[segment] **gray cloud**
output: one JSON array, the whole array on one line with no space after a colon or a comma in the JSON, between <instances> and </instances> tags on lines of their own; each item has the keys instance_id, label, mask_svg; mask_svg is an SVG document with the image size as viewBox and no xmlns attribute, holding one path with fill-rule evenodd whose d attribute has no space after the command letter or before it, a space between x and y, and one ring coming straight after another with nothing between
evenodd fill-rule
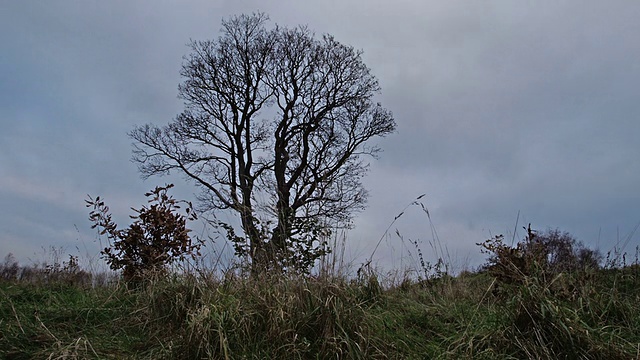
<instances>
[{"instance_id":1,"label":"gray cloud","mask_svg":"<svg viewBox=\"0 0 640 360\"><path fill-rule=\"evenodd\" d=\"M82 200L89 193L111 200L121 222L127 223L128 207L142 204L144 191L170 180L178 183L177 196L191 198L194 189L179 178L140 180L134 164L129 163L131 146L126 134L135 124L168 122L182 109L176 96L180 64L189 39L215 38L222 17L259 10L268 12L274 22L290 26L307 24L318 33L333 33L338 40L364 50L364 58L384 87L380 99L396 116L399 132L379 142L385 151L379 161L373 161L367 185L371 191L370 206L356 221L357 228L348 235L352 256L365 258L401 209L423 192L441 242L460 258L477 265L482 258L474 244L494 234L513 232L517 211L521 211L520 225L530 222L539 227L560 227L607 251L616 241L617 232L628 233L640 219L638 204L640 109L636 87L640 80L640 49L635 38L640 31L640 6L630 2L569 1L526 4L507 1L482 2L366 1L328 1L311 4L296 1L264 2L128 2L122 1L95 3L60 1L53 3L12 2L0 6L0 38L4 49L0 59L0 186L0 250L28 257L39 245L89 243L97 249ZM408 239L433 240L428 221L420 209L413 207L393 225ZM378 251L381 264L399 264L400 242L391 236Z\"/></svg>"}]
</instances>

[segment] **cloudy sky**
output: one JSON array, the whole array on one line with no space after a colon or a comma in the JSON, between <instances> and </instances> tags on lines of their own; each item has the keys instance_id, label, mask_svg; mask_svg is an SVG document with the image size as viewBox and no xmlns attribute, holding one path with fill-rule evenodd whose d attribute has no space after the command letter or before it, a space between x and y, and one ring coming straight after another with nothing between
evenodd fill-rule
<instances>
[{"instance_id":1,"label":"cloudy sky","mask_svg":"<svg viewBox=\"0 0 640 360\"><path fill-rule=\"evenodd\" d=\"M178 177L141 180L135 164L131 163L131 141L126 135L136 124L166 124L183 109L177 94L179 71L189 41L217 38L221 18L264 10L274 23L290 26L306 24L318 34L330 33L338 40L364 51L363 58L384 89L379 100L394 113L398 126L397 132L378 143L385 151L372 165L366 184L371 193L368 209L356 218L356 228L347 234L346 258L354 262L364 261L381 238L381 244L374 257L378 264L399 267L411 262L406 254L409 240L418 240L427 259L433 256L434 241L449 253L449 261L456 267L479 265L483 258L475 244L497 234L524 236L522 226L561 228L605 253L618 243L633 253L640 240L633 230L640 221L640 36L640 3L633 1L395 1L361 0L321 1L2 1L0 11L0 256L12 252L22 263L40 259L48 246L63 247L67 253L97 255L101 242L90 227L84 202L88 194L104 197L123 226L128 222L129 207L144 204L143 192L170 181L176 183L176 197L191 198L195 188ZM420 194L433 222L418 206L412 206L393 223L395 217Z\"/></svg>"}]
</instances>

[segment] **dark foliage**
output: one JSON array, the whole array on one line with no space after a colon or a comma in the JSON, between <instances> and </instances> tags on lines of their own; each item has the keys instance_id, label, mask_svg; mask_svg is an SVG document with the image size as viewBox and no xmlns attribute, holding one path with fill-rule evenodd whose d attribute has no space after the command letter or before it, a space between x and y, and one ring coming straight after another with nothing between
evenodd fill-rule
<instances>
[{"instance_id":1,"label":"dark foliage","mask_svg":"<svg viewBox=\"0 0 640 360\"><path fill-rule=\"evenodd\" d=\"M555 272L580 270L590 268L599 268L602 257L598 251L590 249L584 246L583 243L575 239L572 235L567 232L562 232L558 229L552 230L550 229L543 233L536 235L537 240L543 244L547 261L547 265L551 270Z\"/></svg>"},{"instance_id":2,"label":"dark foliage","mask_svg":"<svg viewBox=\"0 0 640 360\"><path fill-rule=\"evenodd\" d=\"M5 280L17 280L20 268L18 263L11 252L4 257L4 263L0 267L0 279Z\"/></svg>"},{"instance_id":3,"label":"dark foliage","mask_svg":"<svg viewBox=\"0 0 640 360\"><path fill-rule=\"evenodd\" d=\"M499 235L480 244L483 252L490 254L489 260L484 267L503 284L521 284L525 277L535 274L547 277L563 272L580 271L599 268L602 256L597 250L593 250L586 247L567 232L562 232L557 229L539 233L531 229L530 224L526 229L527 237L513 247L504 244L504 235Z\"/></svg>"},{"instance_id":4,"label":"dark foliage","mask_svg":"<svg viewBox=\"0 0 640 360\"><path fill-rule=\"evenodd\" d=\"M89 218L93 223L92 228L101 228L100 234L105 235L113 242L110 247L105 248L101 253L109 264L112 270L123 270L123 277L128 282L139 282L145 275L162 273L167 265L177 260L181 260L188 256L200 255L199 250L202 245L202 241L192 241L189 235L190 230L186 228L187 217L177 212L180 207L177 200L167 194L168 190L173 187L173 183L163 187L157 187L152 191L145 194L149 199L150 206L143 206L139 209L131 208L137 214L129 217L135 220L127 229L118 229L117 224L113 222L108 206L99 197L86 199L87 207L92 208ZM190 203L180 201L187 204L185 211L189 220L195 220L196 216Z\"/></svg>"}]
</instances>

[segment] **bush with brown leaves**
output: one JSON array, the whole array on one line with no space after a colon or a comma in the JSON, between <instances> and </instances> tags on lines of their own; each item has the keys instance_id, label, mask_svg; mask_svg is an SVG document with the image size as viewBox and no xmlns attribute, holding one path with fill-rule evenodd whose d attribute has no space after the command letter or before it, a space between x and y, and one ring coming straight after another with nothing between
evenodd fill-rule
<instances>
[{"instance_id":1,"label":"bush with brown leaves","mask_svg":"<svg viewBox=\"0 0 640 360\"><path fill-rule=\"evenodd\" d=\"M139 209L131 208L137 213L130 217L135 220L127 229L120 229L112 219L109 208L98 196L94 199L89 196L86 206L92 208L89 218L93 223L92 227L101 229L100 234L108 237L112 244L100 252L113 270L123 270L123 277L128 283L141 281L147 275L162 273L166 270L167 265L177 260L182 260L187 256L195 257L200 255L199 250L202 245L200 240L193 241L189 235L190 230L186 228L186 221L197 219L190 202L178 201L166 193L174 184L170 184L164 187L158 187L144 195L149 198L149 206L143 206ZM185 210L186 216L176 212L180 208L179 203L187 204Z\"/></svg>"}]
</instances>

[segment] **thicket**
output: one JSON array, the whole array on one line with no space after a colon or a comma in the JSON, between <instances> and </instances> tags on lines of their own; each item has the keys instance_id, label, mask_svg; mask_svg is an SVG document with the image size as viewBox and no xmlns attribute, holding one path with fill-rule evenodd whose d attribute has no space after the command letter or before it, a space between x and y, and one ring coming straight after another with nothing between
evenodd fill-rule
<instances>
[{"instance_id":1,"label":"thicket","mask_svg":"<svg viewBox=\"0 0 640 360\"><path fill-rule=\"evenodd\" d=\"M512 246L505 244L503 235L498 235L479 244L482 252L489 255L489 259L482 269L497 279L499 285L522 285L526 279L534 276L546 281L554 279L558 275L565 273L585 273L599 268L603 259L602 255L596 250L590 249L567 232L562 232L558 229L550 229L545 232L539 233L531 228L531 224L525 229L527 233L526 238Z\"/></svg>"}]
</instances>

